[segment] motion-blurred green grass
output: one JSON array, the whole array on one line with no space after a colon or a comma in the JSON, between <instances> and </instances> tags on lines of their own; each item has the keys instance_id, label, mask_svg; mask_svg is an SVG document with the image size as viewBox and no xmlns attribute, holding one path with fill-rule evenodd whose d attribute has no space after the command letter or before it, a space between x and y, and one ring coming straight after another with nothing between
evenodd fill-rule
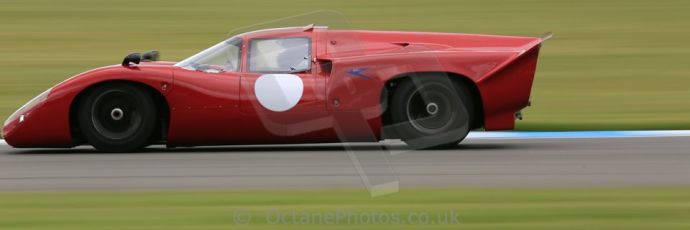
<instances>
[{"instance_id":1,"label":"motion-blurred green grass","mask_svg":"<svg viewBox=\"0 0 690 230\"><path fill-rule=\"evenodd\" d=\"M0 0L0 116L2 120L26 101L46 88L70 76L94 67L118 63L127 52L159 49L166 60L180 60L225 38L235 28L321 9L335 10L344 14L350 27L361 29L456 32L538 36L550 30L557 35L543 47L533 94L533 106L525 111L526 120L518 123L520 129L690 129L690 41L690 0L648 0L527 0L415 1L411 0L389 1L231 1L227 0L205 1L158 0L154 1L132 0L105 1L87 0Z\"/></svg>"},{"instance_id":2,"label":"motion-blurred green grass","mask_svg":"<svg viewBox=\"0 0 690 230\"><path fill-rule=\"evenodd\" d=\"M635 230L690 229L690 188L628 188L622 189L430 189L406 190L391 196L370 198L365 191L349 190L327 191L299 191L295 190L267 191L166 192L92 193L0 193L0 229L119 229L145 229L149 230L200 229L465 229L502 230L506 229L545 230L620 229ZM429 213L430 219L435 220L436 213L446 213L453 210L459 218L457 223L437 224L360 225L300 224L275 225L275 212L288 213L292 211L303 214L344 212L359 213L397 213L406 221L408 213ZM235 222L235 213L250 213L251 221L245 225ZM266 220L266 213L272 215L270 222Z\"/></svg>"}]
</instances>

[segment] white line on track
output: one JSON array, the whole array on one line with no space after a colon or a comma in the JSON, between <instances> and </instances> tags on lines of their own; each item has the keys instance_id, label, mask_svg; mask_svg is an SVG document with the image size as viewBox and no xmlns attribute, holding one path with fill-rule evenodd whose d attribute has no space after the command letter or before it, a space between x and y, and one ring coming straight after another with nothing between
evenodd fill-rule
<instances>
[{"instance_id":1,"label":"white line on track","mask_svg":"<svg viewBox=\"0 0 690 230\"><path fill-rule=\"evenodd\" d=\"M690 137L690 130L651 130L649 131L493 131L489 132L479 131L471 132L467 137L467 139L557 139L561 138L565 139L572 138L624 138L647 137ZM0 138L0 145L7 145L6 141Z\"/></svg>"}]
</instances>

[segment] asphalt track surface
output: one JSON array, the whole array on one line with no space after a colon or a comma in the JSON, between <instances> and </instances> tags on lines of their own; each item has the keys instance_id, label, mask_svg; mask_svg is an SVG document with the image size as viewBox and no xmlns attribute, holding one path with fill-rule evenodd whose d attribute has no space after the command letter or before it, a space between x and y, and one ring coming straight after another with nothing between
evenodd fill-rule
<instances>
[{"instance_id":1,"label":"asphalt track surface","mask_svg":"<svg viewBox=\"0 0 690 230\"><path fill-rule=\"evenodd\" d=\"M382 150L381 144L333 144L207 147L167 149L154 146L141 153L123 154L104 154L87 147L63 150L57 149L15 149L0 143L0 191L111 190L225 189L286 188L366 188L363 176L373 185L391 180L398 182L400 189L419 187L596 187L655 186L690 186L690 140L689 136L565 138L541 137L526 138L470 138L451 150L409 150L402 142L386 141L387 150ZM375 157L370 162L367 157L385 154L384 162ZM352 156L358 156L360 163L354 165ZM365 165L366 172L362 173L360 164Z\"/></svg>"}]
</instances>

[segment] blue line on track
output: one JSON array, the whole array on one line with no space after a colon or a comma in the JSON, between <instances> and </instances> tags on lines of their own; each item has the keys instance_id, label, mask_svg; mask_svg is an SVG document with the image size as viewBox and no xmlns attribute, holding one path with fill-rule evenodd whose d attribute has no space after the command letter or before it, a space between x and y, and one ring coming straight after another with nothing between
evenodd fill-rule
<instances>
[{"instance_id":1,"label":"blue line on track","mask_svg":"<svg viewBox=\"0 0 690 230\"><path fill-rule=\"evenodd\" d=\"M620 138L643 137L686 137L690 136L690 130L655 130L653 131L506 131L484 132L471 132L467 138L472 139L533 139L556 138Z\"/></svg>"}]
</instances>

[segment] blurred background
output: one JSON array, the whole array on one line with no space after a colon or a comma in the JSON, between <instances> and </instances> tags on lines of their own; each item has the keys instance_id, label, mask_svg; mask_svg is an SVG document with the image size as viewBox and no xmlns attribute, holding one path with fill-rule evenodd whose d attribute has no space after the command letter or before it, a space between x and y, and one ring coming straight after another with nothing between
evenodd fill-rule
<instances>
[{"instance_id":1,"label":"blurred background","mask_svg":"<svg viewBox=\"0 0 690 230\"><path fill-rule=\"evenodd\" d=\"M519 130L672 129L690 129L690 0L455 0L339 1L121 0L0 0L0 121L34 96L75 74L100 66L118 64L127 53L155 49L161 52L163 60L179 61L227 38L238 28L264 23L271 20L322 10L341 12L349 28L379 30L451 32L538 36L550 31L556 35L543 46L532 94L533 106L525 110L525 120L518 122ZM690 229L690 187L625 188L586 188L543 189L539 188L404 189L396 195L373 199L363 190L276 190L101 192L0 192L0 229L274 229L278 227L288 229L458 229L455 225L340 226L310 225L275 226L259 221L266 210L279 209L315 212L346 209L403 213L411 210L436 211L459 210L464 229ZM670 166L656 159L644 164L620 159L643 155L627 154L625 147L598 149L590 146L587 154L570 153L559 144L535 146L553 157L540 162L530 149L521 149L530 156L522 158L512 150L520 148L507 144L499 145L476 145L450 154L464 153L467 160L483 167L495 167L500 173L510 173L503 166L534 164L550 160L567 171L588 174L602 161L643 173ZM85 167L100 173L106 173L98 166L107 163L122 164L122 171L138 169L139 165L127 165L123 159L172 158L185 157L183 152L149 153L110 156L38 152L33 154L3 153L0 163L11 166L23 162L32 166L21 169L28 172L63 163L72 157L85 160ZM217 159L221 156L235 156L237 166L256 153L250 150L193 156L198 159ZM233 223L233 210L249 210L260 223L247 226ZM279 167L295 155L269 150L271 159L264 167ZM158 169L183 172L194 165L194 160L177 169L162 159L167 166ZM480 155L503 160L507 162L494 165L481 161ZM674 152L665 156L682 165L682 155ZM7 172L0 179L10 181L19 176ZM594 156L591 161L578 160L584 155ZM656 154L654 145L644 151ZM466 176L476 176L470 167ZM606 173L621 172L605 169Z\"/></svg>"},{"instance_id":2,"label":"blurred background","mask_svg":"<svg viewBox=\"0 0 690 230\"><path fill-rule=\"evenodd\" d=\"M532 95L533 106L524 111L526 120L517 123L519 130L620 129L690 129L690 66L688 62L690 54L690 2L683 0L640 1L618 0L583 0L579 1L535 0L507 1L498 0L448 1L262 1L191 1L169 0L148 1L40 0L0 0L0 117L2 121L26 101L51 86L71 76L95 67L119 63L126 53L154 49L161 51L163 60L178 61L212 45L229 36L234 29L275 19L323 9L341 12L351 27L357 29L454 32L538 36L550 31L556 35L543 46Z\"/></svg>"}]
</instances>

